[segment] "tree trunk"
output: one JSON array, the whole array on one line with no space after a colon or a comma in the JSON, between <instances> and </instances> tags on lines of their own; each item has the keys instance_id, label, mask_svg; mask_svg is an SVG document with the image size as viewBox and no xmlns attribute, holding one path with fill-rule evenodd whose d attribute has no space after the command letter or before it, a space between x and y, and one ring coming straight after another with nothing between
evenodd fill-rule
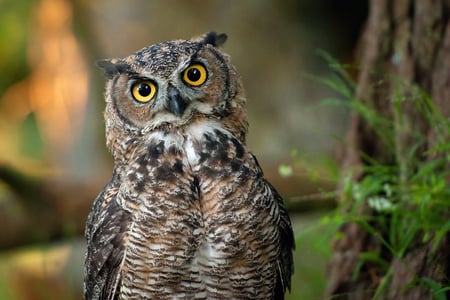
<instances>
[{"instance_id":1,"label":"tree trunk","mask_svg":"<svg viewBox=\"0 0 450 300\"><path fill-rule=\"evenodd\" d=\"M367 157L382 164L398 166L398 178L400 183L416 171L410 162L411 152L419 160L424 162L433 158L427 151L437 144L437 131L411 101L397 101L393 99L412 97L411 88L415 86L429 95L436 108L447 120L450 116L450 0L370 0L369 17L360 41L361 45L360 67L355 98L373 109L379 114L394 123L394 136L391 149L377 134L376 129L360 115L355 113L351 118L342 161L343 175L350 174L354 180L362 180L365 175L363 171L364 167L370 164ZM448 285L450 276L450 240L447 234L441 241L437 249L431 254L432 241L424 242L420 234L415 237L402 257L395 257L386 253L384 258L390 262L390 274L381 274L368 263L364 263L357 277L353 278L363 252L384 252L382 243L356 223L347 223L341 227L342 237L334 243L334 251L329 267L326 299L403 299L414 300L433 299L433 293L425 285L413 284L416 278L429 278L443 286ZM377 214L366 204L358 209L360 214ZM427 140L415 149L417 144L417 131ZM387 286L381 295L376 292L380 285ZM450 165L447 159L447 170Z\"/></svg>"}]
</instances>

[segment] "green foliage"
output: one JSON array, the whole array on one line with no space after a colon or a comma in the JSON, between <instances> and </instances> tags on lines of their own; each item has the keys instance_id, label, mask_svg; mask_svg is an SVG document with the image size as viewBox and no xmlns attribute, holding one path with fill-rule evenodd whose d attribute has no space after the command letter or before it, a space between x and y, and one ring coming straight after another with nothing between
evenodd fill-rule
<instances>
[{"instance_id":1,"label":"green foliage","mask_svg":"<svg viewBox=\"0 0 450 300\"><path fill-rule=\"evenodd\" d=\"M379 241L383 248L359 253L359 261L353 273L353 279L357 280L368 264L381 279L371 298L382 300L393 276L392 259L402 259L409 250L420 244L431 243L433 252L437 250L442 240L450 231L450 186L447 181L450 176L450 119L445 118L435 106L428 94L415 85L408 84L396 78L386 78L398 91L391 100L392 115L388 117L380 114L371 104L354 98L356 86L347 72L348 66L342 66L325 52L318 53L327 61L333 73L331 77L325 78L310 76L334 91L336 96L321 100L321 106L343 107L360 116L371 128L383 144L387 152L394 160L389 162L379 161L365 153L359 153L365 164L359 172L365 176L357 180L349 173L341 180L340 205L336 210L311 225L296 236L296 244L302 246L307 244L309 249L323 253L323 257L330 257L331 248L328 242L332 239L338 240L343 237L343 232L339 230L345 223L355 223ZM430 146L428 136L408 125L407 114L404 110L404 104L412 107L435 133L434 144ZM446 299L446 294L450 288L430 278L417 277L405 289L418 285L426 287L430 290L436 300ZM294 161L292 165L280 165L279 172L283 177L295 176L298 169L306 169L312 178L317 177L317 172L308 169L306 159L293 150L291 156ZM406 132L415 141L413 145L399 145L399 131ZM338 197L335 193L328 192L325 197ZM332 172L335 176L337 184L339 174ZM313 231L314 239L309 235ZM427 149L423 154L421 149Z\"/></svg>"},{"instance_id":2,"label":"green foliage","mask_svg":"<svg viewBox=\"0 0 450 300\"><path fill-rule=\"evenodd\" d=\"M417 284L420 284L426 286L433 292L433 296L435 300L445 300L447 299L446 294L447 291L450 291L450 287L442 287L441 284L430 278L424 277L417 280Z\"/></svg>"},{"instance_id":3,"label":"green foliage","mask_svg":"<svg viewBox=\"0 0 450 300\"><path fill-rule=\"evenodd\" d=\"M380 297L388 282L392 271L390 261L392 257L402 259L407 251L418 244L417 237L421 238L421 243L433 243L432 251L436 250L443 238L450 230L450 223L448 219L450 211L450 186L447 184L450 172L448 168L450 161L450 120L445 118L434 105L429 95L415 85L408 84L396 79L389 79L399 91L408 91L408 93L398 92L391 101L394 112L393 120L384 117L368 104L353 97L354 86L344 68L325 53L321 53L335 73L334 78L318 79L339 94L341 98L324 99L324 105L333 105L346 106L353 112L358 114L368 123L396 160L394 164L389 165L377 161L363 153L361 154L366 164L361 171L364 176L361 180L354 180L351 173L344 178L342 206L331 216L323 220L327 222L334 221L338 227L343 223L354 222L381 242L390 255L373 252L361 253L359 263L354 274L354 279L359 276L362 266L368 262L376 265L383 275L383 279L374 295L374 299ZM434 129L436 143L430 148L428 137L417 130L406 128L408 134L414 138L415 144L399 154L398 149L406 145L398 145L398 130L405 130L405 118L407 114L403 111L405 102L411 107ZM434 292L435 299L445 299L445 293L450 287L443 287L438 283L428 278L418 278L414 284L424 285ZM420 149L428 149L425 153L418 153Z\"/></svg>"}]
</instances>

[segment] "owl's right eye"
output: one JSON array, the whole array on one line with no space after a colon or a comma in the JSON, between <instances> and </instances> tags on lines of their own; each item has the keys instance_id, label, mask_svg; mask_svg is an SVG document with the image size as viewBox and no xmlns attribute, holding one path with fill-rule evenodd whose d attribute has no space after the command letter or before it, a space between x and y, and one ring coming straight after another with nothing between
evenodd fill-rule
<instances>
[{"instance_id":1,"label":"owl's right eye","mask_svg":"<svg viewBox=\"0 0 450 300\"><path fill-rule=\"evenodd\" d=\"M146 80L148 81L139 81L133 84L131 88L131 92L134 99L139 102L143 103L147 103L148 102L155 96L157 88L156 84L151 81Z\"/></svg>"}]
</instances>

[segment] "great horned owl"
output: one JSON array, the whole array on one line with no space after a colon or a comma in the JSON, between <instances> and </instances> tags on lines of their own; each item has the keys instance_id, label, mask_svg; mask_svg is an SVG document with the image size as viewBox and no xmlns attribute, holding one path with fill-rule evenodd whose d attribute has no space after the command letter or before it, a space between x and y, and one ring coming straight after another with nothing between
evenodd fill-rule
<instances>
[{"instance_id":1,"label":"great horned owl","mask_svg":"<svg viewBox=\"0 0 450 300\"><path fill-rule=\"evenodd\" d=\"M85 262L85 299L282 299L290 284L293 267L292 253L294 246L292 227L281 197L266 179L255 157L246 146L247 120L245 105L246 100L241 80L229 57L217 48L226 41L226 34L209 33L197 38L163 42L145 48L125 58L99 61L98 65L103 69L107 79L105 116L107 145L115 161L113 177L94 202L86 227L87 251Z\"/></svg>"}]
</instances>

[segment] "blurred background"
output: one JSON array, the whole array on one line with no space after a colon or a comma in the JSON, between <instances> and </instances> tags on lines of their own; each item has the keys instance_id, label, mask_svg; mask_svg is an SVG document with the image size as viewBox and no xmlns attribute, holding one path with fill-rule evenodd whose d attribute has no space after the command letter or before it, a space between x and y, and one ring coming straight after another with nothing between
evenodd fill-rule
<instances>
[{"instance_id":1,"label":"blurred background","mask_svg":"<svg viewBox=\"0 0 450 300\"><path fill-rule=\"evenodd\" d=\"M324 278L325 266L330 251L323 219L334 206L333 199L324 197L322 192L333 191L338 173L337 162L340 144L345 134L348 114L343 107L322 105L324 99L337 96L316 78L330 78L330 68L318 53L323 50L344 64L354 64L357 53L357 41L367 15L367 0L250 0L236 1L214 0L132 1L108 0L0 0L0 225L0 299L82 299L83 258L85 249L83 235L85 221L92 202L112 174L112 161L105 147L103 116L104 102L103 98L104 82L101 72L95 68L95 61L103 58L122 57L151 44L166 40L192 37L210 31L225 32L230 37L224 47L242 76L247 93L250 128L248 144L259 159L267 176L285 198L292 216L297 245L295 256L296 268L290 299L320 299L325 286Z\"/></svg>"}]
</instances>

